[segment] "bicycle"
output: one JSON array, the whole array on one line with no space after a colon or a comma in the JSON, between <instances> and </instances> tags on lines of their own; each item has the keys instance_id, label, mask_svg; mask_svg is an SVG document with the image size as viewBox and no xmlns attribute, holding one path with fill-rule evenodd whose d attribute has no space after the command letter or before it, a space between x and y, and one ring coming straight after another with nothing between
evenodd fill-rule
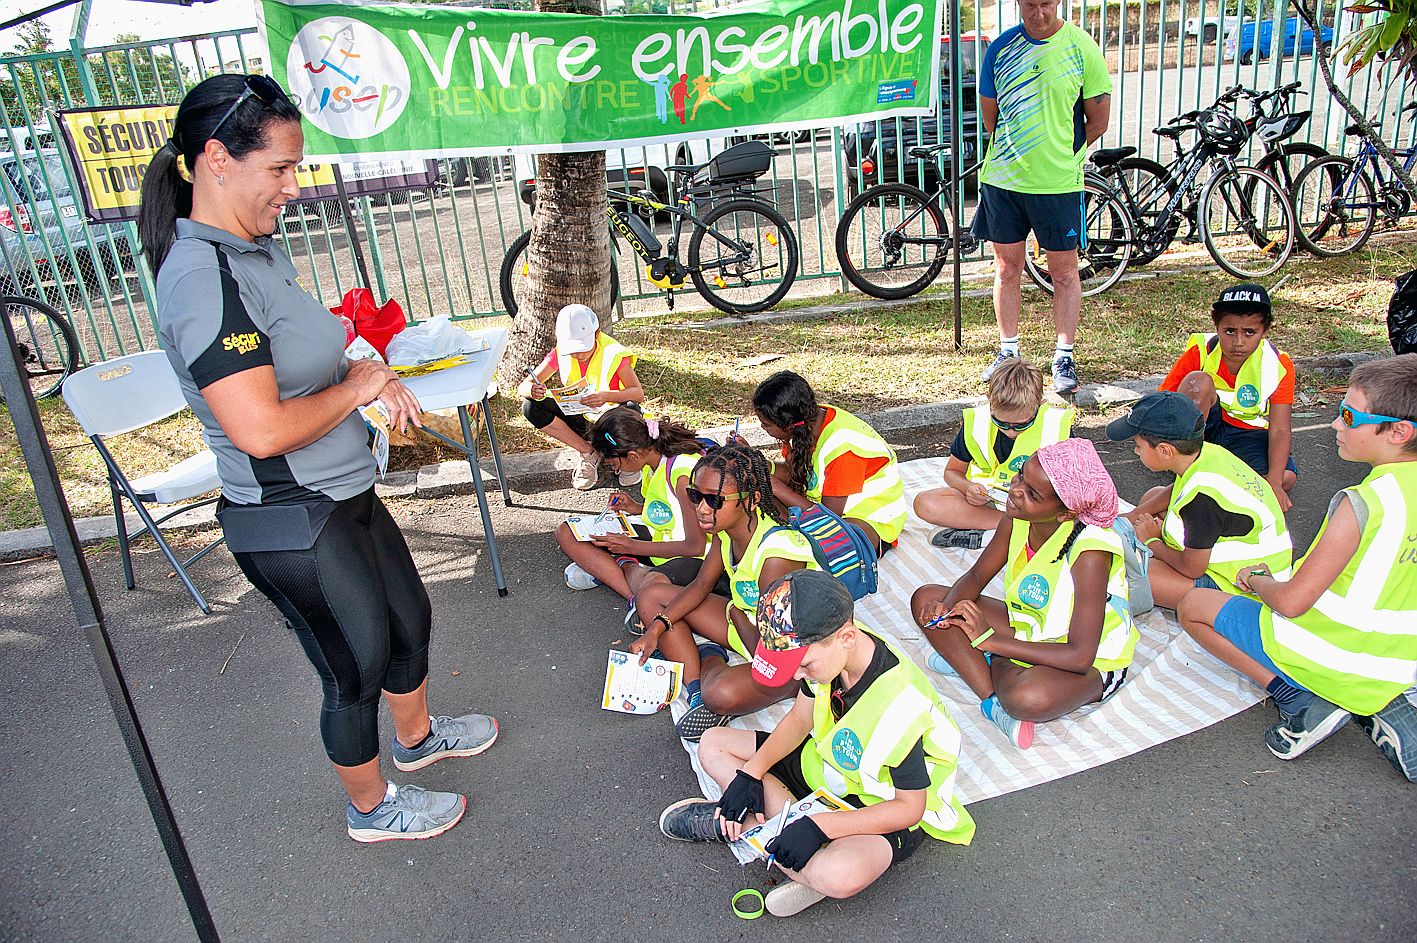
<instances>
[{"instance_id":1,"label":"bicycle","mask_svg":"<svg viewBox=\"0 0 1417 943\"><path fill-rule=\"evenodd\" d=\"M936 161L940 186L931 194L906 183L887 183L870 187L847 204L835 233L835 248L841 271L851 284L872 297L889 300L914 296L934 281L949 259L951 250L967 255L979 246L967 228L960 227L956 238L951 236L950 225L942 208L948 205L950 142L908 148L909 157ZM1113 285L1125 270L1131 245L1130 222L1120 204L1108 191L1089 180L1084 188L1088 238L1081 249L1080 264L1084 295L1093 295ZM1029 266L1028 273L1037 286L1052 291L1045 271ZM978 173L982 161L963 171L962 178Z\"/></svg>"},{"instance_id":2,"label":"bicycle","mask_svg":"<svg viewBox=\"0 0 1417 943\"><path fill-rule=\"evenodd\" d=\"M1287 195L1274 178L1254 168L1238 166L1236 156L1250 138L1251 130L1223 104L1176 117L1153 133L1173 140L1178 155L1168 166L1135 157L1136 147L1100 149L1090 159L1098 174L1119 197L1134 222L1134 264L1146 264L1163 254L1178 236L1185 242L1201 242L1222 270L1238 278L1251 279L1271 274L1287 261L1295 240L1294 214ZM1183 149L1180 136L1193 131L1197 136L1193 146ZM1183 237L1179 232L1182 221L1191 227ZM1203 183L1201 175L1208 168L1210 173Z\"/></svg>"},{"instance_id":3,"label":"bicycle","mask_svg":"<svg viewBox=\"0 0 1417 943\"><path fill-rule=\"evenodd\" d=\"M52 396L61 389L63 382L81 362L80 347L75 332L65 317L44 301L22 296L4 296L0 301L16 339L20 367L29 382L32 394L36 400Z\"/></svg>"},{"instance_id":4,"label":"bicycle","mask_svg":"<svg viewBox=\"0 0 1417 943\"><path fill-rule=\"evenodd\" d=\"M607 188L607 215L612 238L611 303L618 297L618 273L614 260L617 236L645 262L648 281L665 292L668 308L674 309L674 293L683 289L687 278L702 297L717 309L739 316L772 308L788 293L797 273L801 257L794 232L773 204L753 196L743 187L768 172L774 152L759 140L733 146L705 164L668 166L677 180L673 191L682 193L676 204L659 202L648 188L634 193ZM519 308L531 269L525 255L530 239L529 231L512 241L499 270L499 286L504 306L513 318ZM662 244L650 223L656 213L667 213L671 216L668 244ZM693 228L687 244L687 266L679 260L684 226Z\"/></svg>"},{"instance_id":5,"label":"bicycle","mask_svg":"<svg viewBox=\"0 0 1417 943\"><path fill-rule=\"evenodd\" d=\"M1362 142L1356 158L1332 156L1307 165L1296 182L1295 207L1299 222L1298 237L1304 249L1323 257L1333 257L1356 251L1364 245L1371 235L1380 211L1386 218L1388 225L1395 225L1411 210L1413 197L1396 175L1390 176L1371 139L1355 124L1345 129L1346 135L1360 138ZM1394 148L1394 155L1403 161L1409 176L1417 164L1417 147ZM1417 101L1403 107L1398 113L1417 112Z\"/></svg>"}]
</instances>

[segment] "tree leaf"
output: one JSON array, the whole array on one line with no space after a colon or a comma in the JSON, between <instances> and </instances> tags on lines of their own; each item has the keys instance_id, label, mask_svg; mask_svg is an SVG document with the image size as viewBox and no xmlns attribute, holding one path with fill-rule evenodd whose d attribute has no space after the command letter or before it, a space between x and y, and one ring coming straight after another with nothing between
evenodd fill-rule
<instances>
[{"instance_id":1,"label":"tree leaf","mask_svg":"<svg viewBox=\"0 0 1417 943\"><path fill-rule=\"evenodd\" d=\"M1379 42L1380 48L1385 51L1390 50L1395 46L1402 35L1403 31L1409 23L1410 17L1405 11L1399 12L1394 11L1388 14Z\"/></svg>"}]
</instances>

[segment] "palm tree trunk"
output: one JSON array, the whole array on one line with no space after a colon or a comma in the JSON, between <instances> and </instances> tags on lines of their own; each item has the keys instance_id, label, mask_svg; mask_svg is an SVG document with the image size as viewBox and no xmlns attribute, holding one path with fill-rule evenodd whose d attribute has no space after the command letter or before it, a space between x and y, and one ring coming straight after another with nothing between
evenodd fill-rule
<instances>
[{"instance_id":1,"label":"palm tree trunk","mask_svg":"<svg viewBox=\"0 0 1417 943\"><path fill-rule=\"evenodd\" d=\"M554 329L558 311L567 304L584 303L597 312L604 327L610 324L610 250L606 211L605 151L539 155L537 162L535 204L528 250L528 289L525 302L518 312L500 368L505 383L517 384L554 346ZM599 0L536 0L537 11L599 15Z\"/></svg>"},{"instance_id":2,"label":"palm tree trunk","mask_svg":"<svg viewBox=\"0 0 1417 943\"><path fill-rule=\"evenodd\" d=\"M1413 198L1417 202L1417 186L1386 142L1382 140L1366 116L1338 86L1333 76L1329 56L1317 50L1316 58L1323 78L1332 96L1344 109L1369 139L1380 157ZM1293 0L1294 7L1314 35L1317 43L1323 33L1314 10L1306 0Z\"/></svg>"}]
</instances>

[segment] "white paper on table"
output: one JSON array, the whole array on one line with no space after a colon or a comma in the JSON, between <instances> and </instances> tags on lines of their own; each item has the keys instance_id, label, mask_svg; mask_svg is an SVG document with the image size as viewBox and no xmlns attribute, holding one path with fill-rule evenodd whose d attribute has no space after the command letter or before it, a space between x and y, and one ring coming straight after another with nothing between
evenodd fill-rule
<instances>
[{"instance_id":1,"label":"white paper on table","mask_svg":"<svg viewBox=\"0 0 1417 943\"><path fill-rule=\"evenodd\" d=\"M611 649L608 654L606 680L602 700L602 709L631 714L654 714L668 706L679 694L684 664L651 657L642 665L638 664L638 655Z\"/></svg>"}]
</instances>

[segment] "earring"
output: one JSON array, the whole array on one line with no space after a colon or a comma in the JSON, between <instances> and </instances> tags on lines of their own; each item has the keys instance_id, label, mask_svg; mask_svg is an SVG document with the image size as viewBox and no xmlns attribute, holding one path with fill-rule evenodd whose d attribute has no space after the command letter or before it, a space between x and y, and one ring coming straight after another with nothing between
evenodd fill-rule
<instances>
[{"instance_id":1,"label":"earring","mask_svg":"<svg viewBox=\"0 0 1417 943\"><path fill-rule=\"evenodd\" d=\"M224 186L224 174L222 175L218 175L218 182L219 186Z\"/></svg>"}]
</instances>

